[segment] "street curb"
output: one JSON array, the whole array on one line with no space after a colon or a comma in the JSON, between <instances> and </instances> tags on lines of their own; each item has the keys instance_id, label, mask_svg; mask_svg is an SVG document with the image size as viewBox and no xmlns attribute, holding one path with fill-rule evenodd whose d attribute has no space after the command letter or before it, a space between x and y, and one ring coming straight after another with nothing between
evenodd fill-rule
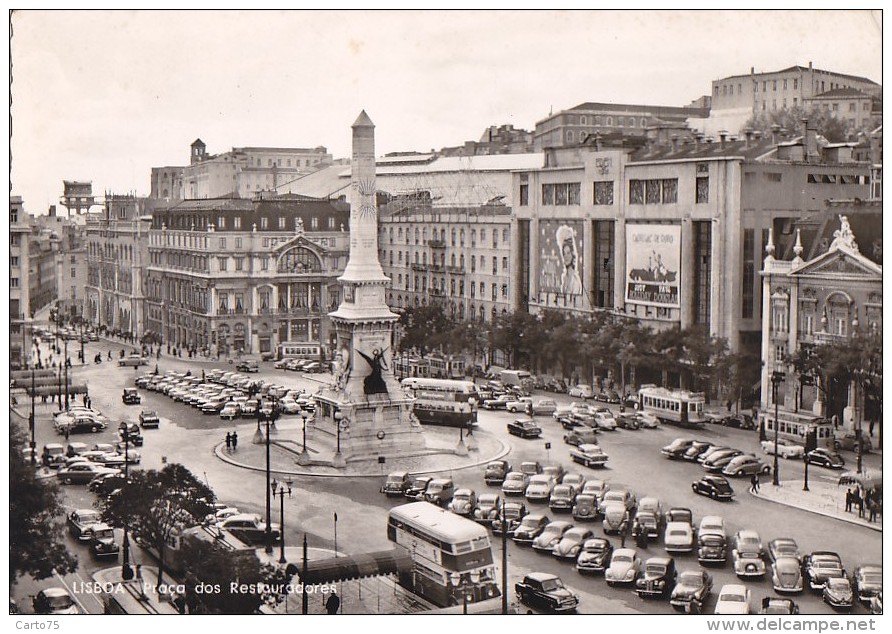
<instances>
[{"instance_id":1,"label":"street curb","mask_svg":"<svg viewBox=\"0 0 892 634\"><path fill-rule=\"evenodd\" d=\"M511 448L499 439L494 439L499 443L500 447L496 454L484 460L482 459L470 464L453 468L412 471L410 475L419 475L451 472L464 470L477 467L488 462L499 459L511 452ZM276 473L291 475L326 478L369 477L380 478L382 474L378 472L370 473L342 473L326 474L303 470L287 470L275 469ZM220 442L212 448L214 455L221 460L233 466L244 469L256 471L266 471L265 466L257 467L236 461L226 456L222 450L224 443Z\"/></svg>"},{"instance_id":2,"label":"street curb","mask_svg":"<svg viewBox=\"0 0 892 634\"><path fill-rule=\"evenodd\" d=\"M882 525L879 523L864 523L851 520L829 512L819 510L799 504L793 504L761 496L748 491L752 497L770 502L778 505L790 507L820 515L853 525L873 530L878 532L882 532Z\"/></svg>"}]
</instances>

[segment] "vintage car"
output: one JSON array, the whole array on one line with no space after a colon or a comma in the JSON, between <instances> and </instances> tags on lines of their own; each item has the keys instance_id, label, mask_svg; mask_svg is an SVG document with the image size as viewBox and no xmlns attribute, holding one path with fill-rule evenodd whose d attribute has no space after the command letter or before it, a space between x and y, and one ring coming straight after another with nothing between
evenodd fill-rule
<instances>
[{"instance_id":1,"label":"vintage car","mask_svg":"<svg viewBox=\"0 0 892 634\"><path fill-rule=\"evenodd\" d=\"M847 577L834 577L828 579L825 583L822 594L823 601L835 609L851 609L854 603L854 594L851 582Z\"/></svg>"},{"instance_id":2,"label":"vintage car","mask_svg":"<svg viewBox=\"0 0 892 634\"><path fill-rule=\"evenodd\" d=\"M539 503L547 502L555 485L554 481L550 476L543 474L538 474L531 477L524 493L525 497L528 502Z\"/></svg>"},{"instance_id":3,"label":"vintage car","mask_svg":"<svg viewBox=\"0 0 892 634\"><path fill-rule=\"evenodd\" d=\"M574 519L578 521L593 521L597 518L598 512L598 505L596 497L590 494L578 494L575 499L571 512Z\"/></svg>"},{"instance_id":4,"label":"vintage car","mask_svg":"<svg viewBox=\"0 0 892 634\"><path fill-rule=\"evenodd\" d=\"M573 486L577 493L581 491L587 480L583 474L579 473L564 473L560 481L561 484L569 485Z\"/></svg>"},{"instance_id":5,"label":"vintage car","mask_svg":"<svg viewBox=\"0 0 892 634\"><path fill-rule=\"evenodd\" d=\"M761 601L759 615L794 615L799 614L799 607L795 602L788 598L765 596Z\"/></svg>"},{"instance_id":6,"label":"vintage car","mask_svg":"<svg viewBox=\"0 0 892 634\"><path fill-rule=\"evenodd\" d=\"M396 496L402 498L413 484L407 471L396 471L389 474L386 478L384 483L381 488L381 492L390 497Z\"/></svg>"},{"instance_id":7,"label":"vintage car","mask_svg":"<svg viewBox=\"0 0 892 634\"><path fill-rule=\"evenodd\" d=\"M727 479L722 476L710 475L706 475L692 483L692 492L709 497L715 500L721 500L730 501L734 494L733 489Z\"/></svg>"},{"instance_id":8,"label":"vintage car","mask_svg":"<svg viewBox=\"0 0 892 634\"><path fill-rule=\"evenodd\" d=\"M601 499L601 504L604 505L611 502L617 502L621 504L629 511L633 511L637 505L637 500L635 496L631 491L624 489L608 489Z\"/></svg>"},{"instance_id":9,"label":"vintage car","mask_svg":"<svg viewBox=\"0 0 892 634\"><path fill-rule=\"evenodd\" d=\"M711 575L707 572L702 570L685 570L678 573L675 586L670 595L670 604L675 610L684 612L697 614L701 612L703 606L712 590L713 582Z\"/></svg>"},{"instance_id":10,"label":"vintage car","mask_svg":"<svg viewBox=\"0 0 892 634\"><path fill-rule=\"evenodd\" d=\"M603 502L600 508L603 515L602 527L605 534L619 534L623 528L624 522L628 527L630 513L622 504L614 501Z\"/></svg>"},{"instance_id":11,"label":"vintage car","mask_svg":"<svg viewBox=\"0 0 892 634\"><path fill-rule=\"evenodd\" d=\"M597 412L594 416L594 422L597 429L608 431L616 431L618 427L615 419L611 412Z\"/></svg>"},{"instance_id":12,"label":"vintage car","mask_svg":"<svg viewBox=\"0 0 892 634\"><path fill-rule=\"evenodd\" d=\"M74 538L80 541L89 541L91 537L93 528L101 522L99 512L91 509L77 509L68 514L67 519L67 524L70 532Z\"/></svg>"},{"instance_id":13,"label":"vintage car","mask_svg":"<svg viewBox=\"0 0 892 634\"><path fill-rule=\"evenodd\" d=\"M578 597L564 586L560 578L552 574L535 572L526 575L522 581L515 584L515 592L519 601L524 604L551 612L571 612L575 610L579 602Z\"/></svg>"},{"instance_id":14,"label":"vintage car","mask_svg":"<svg viewBox=\"0 0 892 634\"><path fill-rule=\"evenodd\" d=\"M778 439L777 446L777 452L778 456L787 459L802 459L805 452L804 446L782 439ZM773 456L775 452L775 443L773 439L767 439L759 442L764 454Z\"/></svg>"},{"instance_id":15,"label":"vintage car","mask_svg":"<svg viewBox=\"0 0 892 634\"><path fill-rule=\"evenodd\" d=\"M697 553L699 562L704 565L712 563L721 564L727 560L727 541L724 534L715 532L701 532L698 536L698 546Z\"/></svg>"},{"instance_id":16,"label":"vintage car","mask_svg":"<svg viewBox=\"0 0 892 634\"><path fill-rule=\"evenodd\" d=\"M760 577L765 575L766 567L763 558L763 551L761 539L754 530L742 529L735 534L734 547L732 552L734 573L741 578Z\"/></svg>"},{"instance_id":17,"label":"vintage car","mask_svg":"<svg viewBox=\"0 0 892 634\"><path fill-rule=\"evenodd\" d=\"M531 544L534 539L538 537L550 522L549 516L539 513L535 513L524 516L514 531L512 537L513 541L520 544Z\"/></svg>"},{"instance_id":18,"label":"vintage car","mask_svg":"<svg viewBox=\"0 0 892 634\"><path fill-rule=\"evenodd\" d=\"M454 486L454 481L450 478L437 478L430 481L424 493L424 500L428 502L436 505L445 507L451 500L455 491Z\"/></svg>"},{"instance_id":19,"label":"vintage car","mask_svg":"<svg viewBox=\"0 0 892 634\"><path fill-rule=\"evenodd\" d=\"M751 476L755 474L767 474L771 472L771 466L761 461L755 456L751 454L745 454L735 457L723 468L722 473L726 476L732 477L741 476Z\"/></svg>"},{"instance_id":20,"label":"vintage car","mask_svg":"<svg viewBox=\"0 0 892 634\"><path fill-rule=\"evenodd\" d=\"M238 539L247 544L263 544L266 539L266 523L261 519L259 515L246 513L231 516L217 524L218 528L225 530L233 535ZM274 543L279 540L280 532L280 527L274 523L270 523L270 530L271 539Z\"/></svg>"},{"instance_id":21,"label":"vintage car","mask_svg":"<svg viewBox=\"0 0 892 634\"><path fill-rule=\"evenodd\" d=\"M466 488L462 488L456 490L446 508L455 514L467 517L471 516L477 505L477 496L474 490Z\"/></svg>"},{"instance_id":22,"label":"vintage car","mask_svg":"<svg viewBox=\"0 0 892 634\"><path fill-rule=\"evenodd\" d=\"M582 426L576 426L563 436L564 442L572 446L579 446L585 444L597 444L597 431L593 428Z\"/></svg>"},{"instance_id":23,"label":"vintage car","mask_svg":"<svg viewBox=\"0 0 892 634\"><path fill-rule=\"evenodd\" d=\"M870 564L855 566L852 578L855 589L855 593L858 601L868 607L871 600L881 594L882 590L882 566Z\"/></svg>"},{"instance_id":24,"label":"vintage car","mask_svg":"<svg viewBox=\"0 0 892 634\"><path fill-rule=\"evenodd\" d=\"M636 591L639 597L644 598L658 597L663 598L669 595L673 589L676 582L677 574L674 558L670 557L652 557L645 562L641 576L636 580Z\"/></svg>"},{"instance_id":25,"label":"vintage car","mask_svg":"<svg viewBox=\"0 0 892 634\"><path fill-rule=\"evenodd\" d=\"M856 432L850 431L838 435L834 440L834 448L837 450L844 450L857 451L858 443L858 438ZM870 436L862 433L861 438L862 453L868 453L872 451L873 447Z\"/></svg>"},{"instance_id":26,"label":"vintage car","mask_svg":"<svg viewBox=\"0 0 892 634\"><path fill-rule=\"evenodd\" d=\"M627 413L623 413L615 416L616 424L618 428L629 430L637 430L641 427L639 419L635 414Z\"/></svg>"},{"instance_id":27,"label":"vintage car","mask_svg":"<svg viewBox=\"0 0 892 634\"><path fill-rule=\"evenodd\" d=\"M79 614L80 610L68 591L62 588L53 587L40 590L34 597L32 601L33 610L35 614Z\"/></svg>"},{"instance_id":28,"label":"vintage car","mask_svg":"<svg viewBox=\"0 0 892 634\"><path fill-rule=\"evenodd\" d=\"M812 590L821 590L828 579L847 576L838 553L828 551L815 551L805 557L803 563L805 571L804 577Z\"/></svg>"},{"instance_id":29,"label":"vintage car","mask_svg":"<svg viewBox=\"0 0 892 634\"><path fill-rule=\"evenodd\" d=\"M768 545L768 554L771 561L775 561L782 557L792 557L801 563L802 557L795 539L782 537L770 541Z\"/></svg>"},{"instance_id":30,"label":"vintage car","mask_svg":"<svg viewBox=\"0 0 892 634\"><path fill-rule=\"evenodd\" d=\"M693 529L690 522L676 521L667 522L664 535L664 543L666 552L692 552L694 548L695 540Z\"/></svg>"},{"instance_id":31,"label":"vintage car","mask_svg":"<svg viewBox=\"0 0 892 634\"><path fill-rule=\"evenodd\" d=\"M510 471L505 477L501 488L503 496L520 496L524 494L529 482L529 475L518 471Z\"/></svg>"},{"instance_id":32,"label":"vintage car","mask_svg":"<svg viewBox=\"0 0 892 634\"><path fill-rule=\"evenodd\" d=\"M476 508L474 508L472 518L479 523L490 524L496 519L500 517L501 509L501 499L499 495L492 493L482 493L477 500Z\"/></svg>"},{"instance_id":33,"label":"vintage car","mask_svg":"<svg viewBox=\"0 0 892 634\"><path fill-rule=\"evenodd\" d=\"M58 480L65 484L86 484L96 476L105 473L118 473L118 470L109 468L87 461L77 462L66 467L61 467L57 473Z\"/></svg>"},{"instance_id":34,"label":"vintage car","mask_svg":"<svg viewBox=\"0 0 892 634\"><path fill-rule=\"evenodd\" d=\"M591 479L586 481L581 491L581 494L594 496L599 505L600 505L603 499L610 487L606 481L598 479Z\"/></svg>"},{"instance_id":35,"label":"vintage car","mask_svg":"<svg viewBox=\"0 0 892 634\"><path fill-rule=\"evenodd\" d=\"M802 592L803 588L802 569L800 561L794 557L780 556L775 559L772 565L772 584L775 591L780 593L789 592L797 593Z\"/></svg>"},{"instance_id":36,"label":"vintage car","mask_svg":"<svg viewBox=\"0 0 892 634\"><path fill-rule=\"evenodd\" d=\"M541 428L531 419L516 419L506 425L509 434L517 436L521 438L537 438L541 436L542 432Z\"/></svg>"},{"instance_id":37,"label":"vintage car","mask_svg":"<svg viewBox=\"0 0 892 634\"><path fill-rule=\"evenodd\" d=\"M596 467L601 468L605 467L608 460L608 456L600 446L595 444L582 444L570 451L571 459L575 462L590 468Z\"/></svg>"},{"instance_id":38,"label":"vintage car","mask_svg":"<svg viewBox=\"0 0 892 634\"><path fill-rule=\"evenodd\" d=\"M139 416L139 421L142 428L159 428L160 420L157 413L152 410L143 410Z\"/></svg>"},{"instance_id":39,"label":"vintage car","mask_svg":"<svg viewBox=\"0 0 892 634\"><path fill-rule=\"evenodd\" d=\"M552 465L546 465L542 467L541 473L550 477L555 484L559 484L563 483L563 479L567 472L561 464L554 464Z\"/></svg>"},{"instance_id":40,"label":"vintage car","mask_svg":"<svg viewBox=\"0 0 892 634\"><path fill-rule=\"evenodd\" d=\"M123 403L128 405L137 404L141 403L141 398L138 392L135 388L124 388L123 390L122 399Z\"/></svg>"},{"instance_id":41,"label":"vintage car","mask_svg":"<svg viewBox=\"0 0 892 634\"><path fill-rule=\"evenodd\" d=\"M604 572L608 566L613 552L613 546L606 538L590 538L583 543L577 556L576 565L576 570L581 574L599 574Z\"/></svg>"},{"instance_id":42,"label":"vintage car","mask_svg":"<svg viewBox=\"0 0 892 634\"><path fill-rule=\"evenodd\" d=\"M595 536L589 528L574 526L563 534L560 540L556 543L552 549L552 554L556 557L562 559L571 559L576 560L578 554L584 543Z\"/></svg>"},{"instance_id":43,"label":"vintage car","mask_svg":"<svg viewBox=\"0 0 892 634\"><path fill-rule=\"evenodd\" d=\"M595 397L591 386L587 384L579 384L569 388L568 395L571 397L587 399L592 399Z\"/></svg>"},{"instance_id":44,"label":"vintage car","mask_svg":"<svg viewBox=\"0 0 892 634\"><path fill-rule=\"evenodd\" d=\"M410 500L420 501L424 499L424 494L429 484L433 479L431 476L418 476L413 479L411 486L405 491L405 497Z\"/></svg>"},{"instance_id":45,"label":"vintage car","mask_svg":"<svg viewBox=\"0 0 892 634\"><path fill-rule=\"evenodd\" d=\"M124 421L120 423L118 433L121 440L136 446L142 446L144 441L139 425L136 423Z\"/></svg>"},{"instance_id":46,"label":"vintage car","mask_svg":"<svg viewBox=\"0 0 892 634\"><path fill-rule=\"evenodd\" d=\"M641 561L636 551L628 548L614 549L608 568L605 571L605 581L610 587L619 584L634 584L641 570Z\"/></svg>"},{"instance_id":47,"label":"vintage car","mask_svg":"<svg viewBox=\"0 0 892 634\"><path fill-rule=\"evenodd\" d=\"M507 403L517 400L513 394L508 394L506 393L490 399L485 399L482 404L483 409L492 410L502 410L506 409Z\"/></svg>"},{"instance_id":48,"label":"vintage car","mask_svg":"<svg viewBox=\"0 0 892 634\"><path fill-rule=\"evenodd\" d=\"M56 468L65 463L66 456L66 449L61 443L49 443L44 446L41 459L44 466L52 468Z\"/></svg>"},{"instance_id":49,"label":"vintage car","mask_svg":"<svg viewBox=\"0 0 892 634\"><path fill-rule=\"evenodd\" d=\"M636 519L641 527L645 530L648 538L658 538L664 527L665 519L660 501L656 497L644 496L639 502L637 508Z\"/></svg>"},{"instance_id":50,"label":"vintage car","mask_svg":"<svg viewBox=\"0 0 892 634\"><path fill-rule=\"evenodd\" d=\"M484 481L488 486L501 485L504 481L506 476L512 469L510 464L504 460L496 460L488 463L484 472Z\"/></svg>"},{"instance_id":51,"label":"vintage car","mask_svg":"<svg viewBox=\"0 0 892 634\"><path fill-rule=\"evenodd\" d=\"M504 501L502 508L501 515L493 519L491 524L492 530L494 535L501 535L503 527L503 519L506 527L506 532L508 536L512 536L515 530L527 513L526 505L521 502L513 501Z\"/></svg>"},{"instance_id":52,"label":"vintage car","mask_svg":"<svg viewBox=\"0 0 892 634\"><path fill-rule=\"evenodd\" d=\"M90 550L94 557L117 557L120 547L115 540L114 529L110 526L106 524L97 524L92 527L90 542Z\"/></svg>"},{"instance_id":53,"label":"vintage car","mask_svg":"<svg viewBox=\"0 0 892 634\"><path fill-rule=\"evenodd\" d=\"M531 477L533 475L539 474L543 472L543 468L541 464L537 461L525 461L521 463L519 471Z\"/></svg>"},{"instance_id":54,"label":"vintage car","mask_svg":"<svg viewBox=\"0 0 892 634\"><path fill-rule=\"evenodd\" d=\"M639 412L634 413L639 424L642 429L657 429L660 425L660 421L654 414L647 412Z\"/></svg>"},{"instance_id":55,"label":"vintage car","mask_svg":"<svg viewBox=\"0 0 892 634\"><path fill-rule=\"evenodd\" d=\"M806 454L807 461L811 464L833 469L843 469L845 462L838 452L822 448L816 448Z\"/></svg>"},{"instance_id":56,"label":"vintage car","mask_svg":"<svg viewBox=\"0 0 892 634\"><path fill-rule=\"evenodd\" d=\"M686 461L695 462L699 456L711 447L712 443L705 441L698 441L693 442L685 451L681 456L682 459Z\"/></svg>"},{"instance_id":57,"label":"vintage car","mask_svg":"<svg viewBox=\"0 0 892 634\"><path fill-rule=\"evenodd\" d=\"M575 501L576 495L576 489L572 485L564 484L560 484L553 487L548 503L550 509L555 512L570 512Z\"/></svg>"},{"instance_id":58,"label":"vintage car","mask_svg":"<svg viewBox=\"0 0 892 634\"><path fill-rule=\"evenodd\" d=\"M743 455L743 451L736 449L723 449L710 454L702 463L703 469L709 473L721 473L724 469L732 460L738 456Z\"/></svg>"},{"instance_id":59,"label":"vintage car","mask_svg":"<svg viewBox=\"0 0 892 634\"><path fill-rule=\"evenodd\" d=\"M681 459L689 448L694 444L695 440L684 438L677 438L668 445L664 446L661 450L661 454L670 459Z\"/></svg>"},{"instance_id":60,"label":"vintage car","mask_svg":"<svg viewBox=\"0 0 892 634\"><path fill-rule=\"evenodd\" d=\"M741 615L750 614L750 603L751 597L749 589L742 585L738 584L726 584L720 589L714 610L714 614L721 615Z\"/></svg>"}]
</instances>

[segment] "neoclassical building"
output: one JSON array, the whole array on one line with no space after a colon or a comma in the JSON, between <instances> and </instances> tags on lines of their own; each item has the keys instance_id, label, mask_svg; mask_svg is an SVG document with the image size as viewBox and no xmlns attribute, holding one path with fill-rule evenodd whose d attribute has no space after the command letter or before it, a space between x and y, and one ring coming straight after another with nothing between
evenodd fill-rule
<instances>
[{"instance_id":1,"label":"neoclassical building","mask_svg":"<svg viewBox=\"0 0 892 634\"><path fill-rule=\"evenodd\" d=\"M146 322L148 330L160 334L163 342L213 354L272 353L279 344L317 344L325 352L332 343L327 313L335 309L341 299L338 278L345 268L349 244L347 205L297 196L273 196L251 200L239 198L188 200L154 213L148 239L148 263L146 281Z\"/></svg>"},{"instance_id":2,"label":"neoclassical building","mask_svg":"<svg viewBox=\"0 0 892 634\"><path fill-rule=\"evenodd\" d=\"M798 376L791 363L800 349L821 344L846 341L869 332L882 333L882 266L861 253L847 216L839 214L839 226L827 251L807 261L802 258L803 249L798 229L793 259L776 259L774 232L770 232L761 277L764 310L762 316L762 374L761 379L762 409L773 407L771 379L775 371L783 373L784 379L778 386L778 407L791 412L804 412L827 417L837 415L844 425L853 426L858 417L856 409L860 404L853 384L829 391L829 403L811 379Z\"/></svg>"}]
</instances>

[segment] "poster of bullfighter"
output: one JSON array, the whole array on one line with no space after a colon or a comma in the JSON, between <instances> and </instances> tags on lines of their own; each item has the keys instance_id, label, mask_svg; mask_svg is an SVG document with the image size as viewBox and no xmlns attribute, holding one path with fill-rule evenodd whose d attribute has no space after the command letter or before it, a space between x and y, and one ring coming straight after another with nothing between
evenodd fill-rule
<instances>
[{"instance_id":1,"label":"poster of bullfighter","mask_svg":"<svg viewBox=\"0 0 892 634\"><path fill-rule=\"evenodd\" d=\"M627 224L626 230L626 302L661 307L679 307L680 263L680 225L644 224Z\"/></svg>"}]
</instances>

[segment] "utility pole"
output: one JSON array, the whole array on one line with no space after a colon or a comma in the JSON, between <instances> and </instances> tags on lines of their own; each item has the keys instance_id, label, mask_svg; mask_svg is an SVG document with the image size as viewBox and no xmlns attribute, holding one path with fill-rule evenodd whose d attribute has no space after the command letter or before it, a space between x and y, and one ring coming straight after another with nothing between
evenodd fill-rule
<instances>
[{"instance_id":1,"label":"utility pole","mask_svg":"<svg viewBox=\"0 0 892 634\"><path fill-rule=\"evenodd\" d=\"M501 530L502 552L501 570L502 576L502 586L501 609L501 614L508 614L508 584L507 561L507 532L508 528L504 502L503 499L501 511Z\"/></svg>"}]
</instances>

